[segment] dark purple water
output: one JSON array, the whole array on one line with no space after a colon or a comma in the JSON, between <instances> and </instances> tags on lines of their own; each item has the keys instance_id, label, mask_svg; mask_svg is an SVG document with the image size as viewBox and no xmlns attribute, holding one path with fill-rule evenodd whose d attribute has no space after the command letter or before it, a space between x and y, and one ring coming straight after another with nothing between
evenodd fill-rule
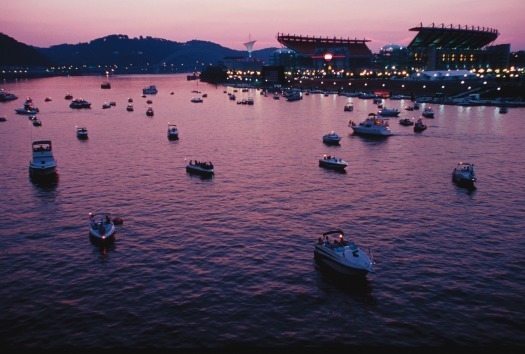
<instances>
[{"instance_id":1,"label":"dark purple water","mask_svg":"<svg viewBox=\"0 0 525 354\"><path fill-rule=\"evenodd\" d=\"M237 98L254 97L255 105L239 105L228 99L222 88L187 80L185 75L169 76L135 76L111 78L111 90L99 89L104 77L61 77L5 83L1 87L20 96L16 101L0 104L0 115L8 116L7 122L0 122L0 172L2 217L0 229L0 344L5 347L52 348L71 347L94 348L136 347L209 348L237 345L273 347L482 345L525 345L525 240L525 158L524 107L500 115L497 108L434 105L435 119L427 119L428 129L420 134L391 120L394 136L380 141L351 135L348 120L360 121L378 108L371 101L334 95L311 95L292 103L260 95L259 91L237 92ZM312 245L323 232L340 226L350 239L373 252L377 272L360 281L340 277L315 266ZM58 162L59 182L49 186L31 182L28 172L32 140L51 139ZM107 211L124 219L113 246L105 250L91 244L88 235L88 212ZM476 191L456 187L451 180L451 171L460 160L475 163L478 179ZM184 172L188 160L212 161L216 171L214 179L202 179ZM13 109L21 107L26 96L31 96L41 112L42 127L34 127L26 116L16 115ZM318 167L317 161L326 152L350 162L346 175ZM154 83L160 92L152 97L155 117L147 117L142 88ZM66 92L93 102L90 110L70 110ZM386 100L385 107L402 109L402 117L415 117L422 111L404 112L408 100ZM333 130L343 137L340 146L324 146L321 136ZM167 123L178 124L180 141L167 140ZM76 138L76 126L87 126L90 138L84 142ZM194 89L208 94L203 103L190 103ZM135 112L126 112L127 97L134 97ZM342 111L348 99L354 102L354 112ZM117 106L103 110L103 102L115 101Z\"/></svg>"}]
</instances>

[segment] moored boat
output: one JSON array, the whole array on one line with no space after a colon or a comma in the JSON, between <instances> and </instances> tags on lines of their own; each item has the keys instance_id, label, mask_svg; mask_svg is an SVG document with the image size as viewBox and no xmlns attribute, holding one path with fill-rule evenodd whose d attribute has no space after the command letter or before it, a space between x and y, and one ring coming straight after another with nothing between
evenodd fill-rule
<instances>
[{"instance_id":1,"label":"moored boat","mask_svg":"<svg viewBox=\"0 0 525 354\"><path fill-rule=\"evenodd\" d=\"M173 124L168 124L167 137L171 140L176 140L179 138L179 134L177 125Z\"/></svg>"},{"instance_id":2,"label":"moored boat","mask_svg":"<svg viewBox=\"0 0 525 354\"><path fill-rule=\"evenodd\" d=\"M431 107L427 107L423 110L422 115L423 117L428 118L434 118L434 112L432 108Z\"/></svg>"},{"instance_id":3,"label":"moored boat","mask_svg":"<svg viewBox=\"0 0 525 354\"><path fill-rule=\"evenodd\" d=\"M88 139L88 132L87 128L83 127L78 127L77 125L76 130L76 134L78 139Z\"/></svg>"},{"instance_id":4,"label":"moored boat","mask_svg":"<svg viewBox=\"0 0 525 354\"><path fill-rule=\"evenodd\" d=\"M154 111L152 107L148 107L147 112L146 110L146 115L148 116L152 116L154 115Z\"/></svg>"},{"instance_id":5,"label":"moored boat","mask_svg":"<svg viewBox=\"0 0 525 354\"><path fill-rule=\"evenodd\" d=\"M191 174L198 174L202 176L208 177L214 175L214 167L212 163L210 162L200 162L196 160L190 160L190 161L186 167L186 171Z\"/></svg>"},{"instance_id":6,"label":"moored boat","mask_svg":"<svg viewBox=\"0 0 525 354\"><path fill-rule=\"evenodd\" d=\"M340 158L333 156L324 154L323 158L319 159L319 166L324 167L330 169L341 171L344 171L345 169L348 165L348 163Z\"/></svg>"},{"instance_id":7,"label":"moored boat","mask_svg":"<svg viewBox=\"0 0 525 354\"><path fill-rule=\"evenodd\" d=\"M393 117L397 117L400 113L401 112L397 109L382 108L378 113L378 114L382 116Z\"/></svg>"},{"instance_id":8,"label":"moored boat","mask_svg":"<svg viewBox=\"0 0 525 354\"><path fill-rule=\"evenodd\" d=\"M324 233L318 238L318 242L314 246L314 259L318 262L325 265L342 274L354 276L365 276L369 273L375 273L373 266L374 262L370 252L367 253L353 242L344 239L344 232L340 229L334 229ZM333 241L329 238L332 237Z\"/></svg>"},{"instance_id":9,"label":"moored boat","mask_svg":"<svg viewBox=\"0 0 525 354\"><path fill-rule=\"evenodd\" d=\"M329 133L324 135L323 137L323 141L325 144L332 145L337 145L340 143L341 137L333 131L332 131Z\"/></svg>"},{"instance_id":10,"label":"moored boat","mask_svg":"<svg viewBox=\"0 0 525 354\"><path fill-rule=\"evenodd\" d=\"M461 187L466 187L472 189L476 188L474 184L477 180L474 169L474 164L469 163L465 162L459 162L452 172L452 181Z\"/></svg>"},{"instance_id":11,"label":"moored boat","mask_svg":"<svg viewBox=\"0 0 525 354\"><path fill-rule=\"evenodd\" d=\"M423 118L420 118L415 122L414 127L414 132L421 132L427 129L427 126L424 121Z\"/></svg>"},{"instance_id":12,"label":"moored boat","mask_svg":"<svg viewBox=\"0 0 525 354\"><path fill-rule=\"evenodd\" d=\"M51 140L39 140L37 141L33 141L32 146L32 158L29 164L29 173L31 177L41 177L55 175L57 171L57 161L54 157L52 149L52 144Z\"/></svg>"},{"instance_id":13,"label":"moored boat","mask_svg":"<svg viewBox=\"0 0 525 354\"><path fill-rule=\"evenodd\" d=\"M101 89L111 89L111 86L110 82L106 81L101 84Z\"/></svg>"},{"instance_id":14,"label":"moored boat","mask_svg":"<svg viewBox=\"0 0 525 354\"><path fill-rule=\"evenodd\" d=\"M78 109L91 108L91 103L86 100L82 98L77 98L72 101L69 106L74 109Z\"/></svg>"},{"instance_id":15,"label":"moored boat","mask_svg":"<svg viewBox=\"0 0 525 354\"><path fill-rule=\"evenodd\" d=\"M354 133L358 135L377 136L384 137L393 135L389 125L389 119L379 116L374 113L370 113L365 120L356 125L353 121L349 121L349 125L352 129Z\"/></svg>"},{"instance_id":16,"label":"moored boat","mask_svg":"<svg viewBox=\"0 0 525 354\"><path fill-rule=\"evenodd\" d=\"M157 94L158 92L158 91L155 85L150 85L150 86L143 88L143 95L150 94Z\"/></svg>"},{"instance_id":17,"label":"moored boat","mask_svg":"<svg viewBox=\"0 0 525 354\"><path fill-rule=\"evenodd\" d=\"M114 241L114 236L116 229L110 213L89 213L89 233L91 240L97 243L105 243Z\"/></svg>"},{"instance_id":18,"label":"moored boat","mask_svg":"<svg viewBox=\"0 0 525 354\"><path fill-rule=\"evenodd\" d=\"M400 119L399 120L399 124L405 126L410 126L414 125L414 123L413 119L407 118L402 118Z\"/></svg>"},{"instance_id":19,"label":"moored boat","mask_svg":"<svg viewBox=\"0 0 525 354\"><path fill-rule=\"evenodd\" d=\"M352 102L347 102L344 107L344 111L353 111L353 109L354 107Z\"/></svg>"}]
</instances>

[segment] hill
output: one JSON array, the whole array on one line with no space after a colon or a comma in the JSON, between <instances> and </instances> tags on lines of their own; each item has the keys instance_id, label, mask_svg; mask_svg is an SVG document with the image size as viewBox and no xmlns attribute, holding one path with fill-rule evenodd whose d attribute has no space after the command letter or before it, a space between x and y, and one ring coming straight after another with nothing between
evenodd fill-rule
<instances>
[{"instance_id":1,"label":"hill","mask_svg":"<svg viewBox=\"0 0 525 354\"><path fill-rule=\"evenodd\" d=\"M122 72L125 68L127 72L186 72L201 71L207 66L219 64L226 58L243 58L248 61L248 53L223 47L212 42L196 40L181 43L159 38L148 37L130 38L126 35L120 34L111 35L84 43L55 45L48 48L41 48L29 46L2 34L0 38L0 47L4 48L0 55L0 66L47 66L67 67L71 66L87 70L111 67ZM277 48L268 48L252 52L252 58L267 63L270 57Z\"/></svg>"}]
</instances>

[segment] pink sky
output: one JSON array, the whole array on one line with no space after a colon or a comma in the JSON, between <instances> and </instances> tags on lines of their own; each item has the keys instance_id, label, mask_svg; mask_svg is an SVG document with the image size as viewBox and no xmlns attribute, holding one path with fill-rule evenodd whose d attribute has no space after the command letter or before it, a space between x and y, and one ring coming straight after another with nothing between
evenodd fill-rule
<instances>
[{"instance_id":1,"label":"pink sky","mask_svg":"<svg viewBox=\"0 0 525 354\"><path fill-rule=\"evenodd\" d=\"M425 27L432 24L450 26L480 26L498 30L500 35L493 44L511 44L511 51L525 50L525 2L518 0L490 1L486 0L396 0L377 0L373 1L333 0L326 1L298 0L265 1L243 0L64 0L9 0L3 2L0 13L0 31L20 42L39 47L86 42L112 34L124 34L130 37L148 36L180 42L185 42L193 39L213 42L231 49L245 50L243 43L249 39L256 40L254 50L281 46L276 39L276 33L372 40L367 44L373 52L378 52L381 47L389 44L408 45L417 33L408 30L422 23Z\"/></svg>"}]
</instances>

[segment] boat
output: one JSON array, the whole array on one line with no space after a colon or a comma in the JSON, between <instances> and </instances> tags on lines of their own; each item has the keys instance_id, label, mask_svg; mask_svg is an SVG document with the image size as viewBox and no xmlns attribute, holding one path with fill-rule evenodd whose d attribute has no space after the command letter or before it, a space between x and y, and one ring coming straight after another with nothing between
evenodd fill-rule
<instances>
[{"instance_id":1,"label":"boat","mask_svg":"<svg viewBox=\"0 0 525 354\"><path fill-rule=\"evenodd\" d=\"M127 112L128 110L129 112L134 111L134 106L132 104L128 104L126 108Z\"/></svg>"},{"instance_id":2,"label":"boat","mask_svg":"<svg viewBox=\"0 0 525 354\"><path fill-rule=\"evenodd\" d=\"M111 89L111 84L108 82L106 81L101 84L101 89Z\"/></svg>"},{"instance_id":3,"label":"boat","mask_svg":"<svg viewBox=\"0 0 525 354\"><path fill-rule=\"evenodd\" d=\"M434 112L432 108L431 107L427 107L423 110L422 115L423 117L428 118L434 118Z\"/></svg>"},{"instance_id":4,"label":"boat","mask_svg":"<svg viewBox=\"0 0 525 354\"><path fill-rule=\"evenodd\" d=\"M110 213L89 213L89 234L92 241L99 243L105 243L114 241L114 236L116 229Z\"/></svg>"},{"instance_id":5,"label":"boat","mask_svg":"<svg viewBox=\"0 0 525 354\"><path fill-rule=\"evenodd\" d=\"M415 102L413 106L414 111L415 110L419 110L420 106L418 102Z\"/></svg>"},{"instance_id":6,"label":"boat","mask_svg":"<svg viewBox=\"0 0 525 354\"><path fill-rule=\"evenodd\" d=\"M353 121L350 121L349 125L352 129L354 133L358 135L377 136L389 136L393 135L389 125L389 118L384 118L379 116L374 113L370 113L365 120L356 125Z\"/></svg>"},{"instance_id":7,"label":"boat","mask_svg":"<svg viewBox=\"0 0 525 354\"><path fill-rule=\"evenodd\" d=\"M370 273L375 273L373 258L370 252L366 252L353 242L344 239L344 232L340 229L335 229L323 233L314 246L314 259L320 264L325 265L338 272L345 275L362 277ZM332 237L333 241L329 238Z\"/></svg>"},{"instance_id":8,"label":"boat","mask_svg":"<svg viewBox=\"0 0 525 354\"><path fill-rule=\"evenodd\" d=\"M191 102L196 103L202 103L203 101L203 99L199 97L193 97L191 100Z\"/></svg>"},{"instance_id":9,"label":"boat","mask_svg":"<svg viewBox=\"0 0 525 354\"><path fill-rule=\"evenodd\" d=\"M419 132L423 131L427 129L427 126L424 121L423 118L419 118L414 125L414 132Z\"/></svg>"},{"instance_id":10,"label":"boat","mask_svg":"<svg viewBox=\"0 0 525 354\"><path fill-rule=\"evenodd\" d=\"M400 113L401 112L397 109L393 109L383 108L377 113L382 116L393 117L397 117Z\"/></svg>"},{"instance_id":11,"label":"boat","mask_svg":"<svg viewBox=\"0 0 525 354\"><path fill-rule=\"evenodd\" d=\"M413 111L414 109L414 107L412 106L409 106L405 107L405 110L409 111Z\"/></svg>"},{"instance_id":12,"label":"boat","mask_svg":"<svg viewBox=\"0 0 525 354\"><path fill-rule=\"evenodd\" d=\"M110 104L106 102L106 104L105 102L102 106L103 109L107 109L111 108L111 105Z\"/></svg>"},{"instance_id":13,"label":"boat","mask_svg":"<svg viewBox=\"0 0 525 354\"><path fill-rule=\"evenodd\" d=\"M110 101L109 104L111 106L116 106L116 102L114 101Z\"/></svg>"},{"instance_id":14,"label":"boat","mask_svg":"<svg viewBox=\"0 0 525 354\"><path fill-rule=\"evenodd\" d=\"M336 145L340 143L341 137L333 131L332 131L329 133L324 135L323 138L323 142L326 144L332 145Z\"/></svg>"},{"instance_id":15,"label":"boat","mask_svg":"<svg viewBox=\"0 0 525 354\"><path fill-rule=\"evenodd\" d=\"M151 104L154 102L150 99L149 99L147 100L146 101L147 104Z\"/></svg>"},{"instance_id":16,"label":"boat","mask_svg":"<svg viewBox=\"0 0 525 354\"><path fill-rule=\"evenodd\" d=\"M503 113L508 113L508 107L504 106L503 106L499 108L499 113L505 114Z\"/></svg>"},{"instance_id":17,"label":"boat","mask_svg":"<svg viewBox=\"0 0 525 354\"><path fill-rule=\"evenodd\" d=\"M344 107L344 111L353 111L353 103L351 102L347 102Z\"/></svg>"},{"instance_id":18,"label":"boat","mask_svg":"<svg viewBox=\"0 0 525 354\"><path fill-rule=\"evenodd\" d=\"M340 158L337 158L334 156L324 154L323 158L319 159L319 166L335 170L344 171L345 169L348 165L348 163Z\"/></svg>"},{"instance_id":19,"label":"boat","mask_svg":"<svg viewBox=\"0 0 525 354\"><path fill-rule=\"evenodd\" d=\"M18 98L17 96L13 94L2 89L1 91L0 89L0 102L6 102L14 100Z\"/></svg>"},{"instance_id":20,"label":"boat","mask_svg":"<svg viewBox=\"0 0 525 354\"><path fill-rule=\"evenodd\" d=\"M405 126L410 126L414 125L414 121L412 119L408 118L401 118L403 119L399 119L399 124Z\"/></svg>"},{"instance_id":21,"label":"boat","mask_svg":"<svg viewBox=\"0 0 525 354\"><path fill-rule=\"evenodd\" d=\"M57 167L57 161L54 157L52 149L52 144L51 140L39 140L37 141L33 141L32 146L32 158L29 164L29 173L31 177L42 177L56 175Z\"/></svg>"},{"instance_id":22,"label":"boat","mask_svg":"<svg viewBox=\"0 0 525 354\"><path fill-rule=\"evenodd\" d=\"M128 98L128 102L131 103L133 102L133 98Z\"/></svg>"},{"instance_id":23,"label":"boat","mask_svg":"<svg viewBox=\"0 0 525 354\"><path fill-rule=\"evenodd\" d=\"M7 119L5 116L0 116L0 122L4 122L8 120Z\"/></svg>"},{"instance_id":24,"label":"boat","mask_svg":"<svg viewBox=\"0 0 525 354\"><path fill-rule=\"evenodd\" d=\"M254 99L253 97L249 97L246 99L246 103L249 105L253 105L254 103Z\"/></svg>"},{"instance_id":25,"label":"boat","mask_svg":"<svg viewBox=\"0 0 525 354\"><path fill-rule=\"evenodd\" d=\"M42 126L42 121L38 119L34 119L36 120L33 120L33 126Z\"/></svg>"},{"instance_id":26,"label":"boat","mask_svg":"<svg viewBox=\"0 0 525 354\"><path fill-rule=\"evenodd\" d=\"M83 127L77 127L77 138L80 139L88 139L88 132L87 128Z\"/></svg>"},{"instance_id":27,"label":"boat","mask_svg":"<svg viewBox=\"0 0 525 354\"><path fill-rule=\"evenodd\" d=\"M78 109L91 108L91 103L82 98L77 98L72 101L69 106L74 109Z\"/></svg>"},{"instance_id":28,"label":"boat","mask_svg":"<svg viewBox=\"0 0 525 354\"><path fill-rule=\"evenodd\" d=\"M176 140L179 138L178 134L178 129L176 125L174 124L168 124L167 137L171 140Z\"/></svg>"},{"instance_id":29,"label":"boat","mask_svg":"<svg viewBox=\"0 0 525 354\"><path fill-rule=\"evenodd\" d=\"M278 100L280 99L280 97L279 93L274 93L273 98L273 99Z\"/></svg>"},{"instance_id":30,"label":"boat","mask_svg":"<svg viewBox=\"0 0 525 354\"><path fill-rule=\"evenodd\" d=\"M186 171L191 174L199 174L199 175L208 177L214 175L214 167L212 163L210 162L202 162L190 160L190 161L186 167Z\"/></svg>"},{"instance_id":31,"label":"boat","mask_svg":"<svg viewBox=\"0 0 525 354\"><path fill-rule=\"evenodd\" d=\"M294 92L287 94L285 97L286 101L291 102L295 101L302 100L302 96L301 92Z\"/></svg>"},{"instance_id":32,"label":"boat","mask_svg":"<svg viewBox=\"0 0 525 354\"><path fill-rule=\"evenodd\" d=\"M29 97L28 96L26 100L24 103L23 108L14 109L17 114L36 115L39 111L39 109L35 107L31 98Z\"/></svg>"},{"instance_id":33,"label":"boat","mask_svg":"<svg viewBox=\"0 0 525 354\"><path fill-rule=\"evenodd\" d=\"M69 94L66 94L64 98L67 100L72 100L73 98L73 96L72 95L68 93Z\"/></svg>"},{"instance_id":34,"label":"boat","mask_svg":"<svg viewBox=\"0 0 525 354\"><path fill-rule=\"evenodd\" d=\"M158 91L155 85L150 85L149 87L143 88L143 93L144 95L149 94L157 94L158 92Z\"/></svg>"},{"instance_id":35,"label":"boat","mask_svg":"<svg viewBox=\"0 0 525 354\"><path fill-rule=\"evenodd\" d=\"M50 97L46 97L44 101L47 102L53 101L52 100L52 98Z\"/></svg>"},{"instance_id":36,"label":"boat","mask_svg":"<svg viewBox=\"0 0 525 354\"><path fill-rule=\"evenodd\" d=\"M146 115L149 116L153 116L154 114L153 108L151 107L149 107L146 112Z\"/></svg>"},{"instance_id":37,"label":"boat","mask_svg":"<svg viewBox=\"0 0 525 354\"><path fill-rule=\"evenodd\" d=\"M452 181L461 187L466 187L472 189L476 188L474 184L477 180L474 169L474 164L469 163L465 162L459 162L452 172Z\"/></svg>"}]
</instances>

